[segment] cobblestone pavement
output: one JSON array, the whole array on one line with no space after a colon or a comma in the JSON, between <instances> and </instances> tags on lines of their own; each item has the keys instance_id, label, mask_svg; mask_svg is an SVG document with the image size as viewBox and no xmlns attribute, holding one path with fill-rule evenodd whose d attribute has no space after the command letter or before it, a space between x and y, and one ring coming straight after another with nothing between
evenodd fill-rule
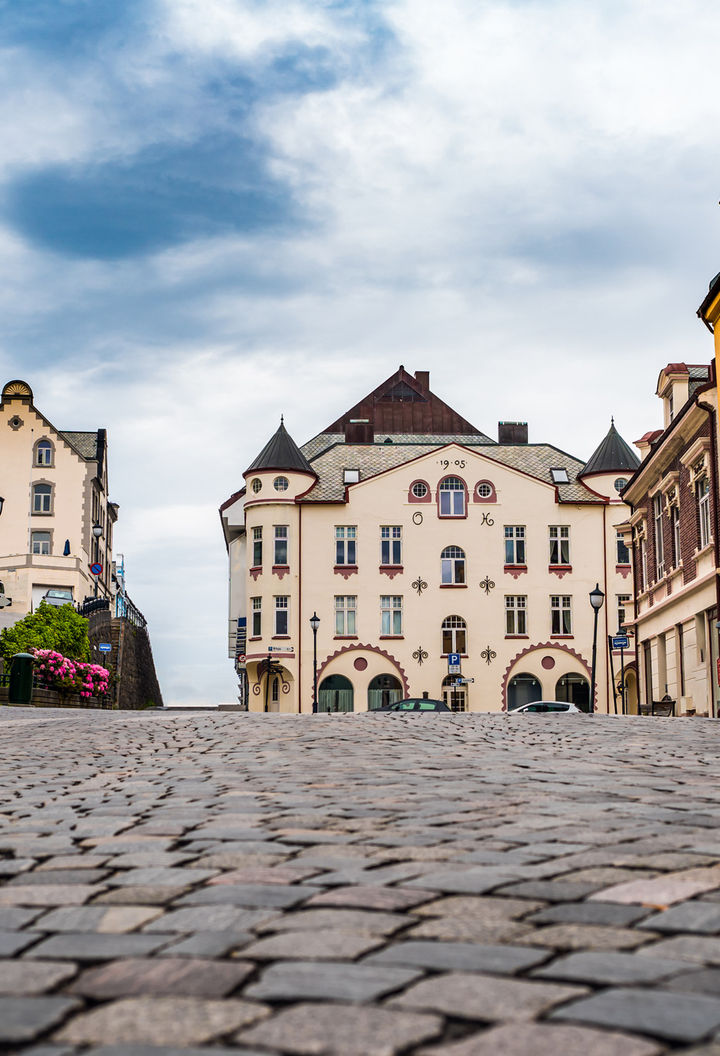
<instances>
[{"instance_id":1,"label":"cobblestone pavement","mask_svg":"<svg viewBox=\"0 0 720 1056\"><path fill-rule=\"evenodd\" d=\"M718 724L698 719L445 715L259 716L224 714L41 713L1 710L0 779L0 1051L36 1056L170 1056L294 1054L301 1056L648 1056L668 1052L720 1056L720 784L718 780Z\"/></svg>"}]
</instances>

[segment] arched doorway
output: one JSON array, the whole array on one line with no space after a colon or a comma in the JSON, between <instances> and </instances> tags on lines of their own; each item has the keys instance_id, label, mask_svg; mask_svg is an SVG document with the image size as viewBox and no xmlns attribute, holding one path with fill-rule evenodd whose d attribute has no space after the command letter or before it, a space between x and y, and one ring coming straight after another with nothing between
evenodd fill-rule
<instances>
[{"instance_id":1,"label":"arched doorway","mask_svg":"<svg viewBox=\"0 0 720 1056\"><path fill-rule=\"evenodd\" d=\"M563 702L573 703L581 710L589 713L591 709L590 700L590 684L585 677L577 673L569 673L564 675L557 681L555 691L555 700Z\"/></svg>"},{"instance_id":2,"label":"arched doorway","mask_svg":"<svg viewBox=\"0 0 720 1056\"><path fill-rule=\"evenodd\" d=\"M318 712L352 712L354 708L353 699L354 695L353 686L349 679L341 675L331 675L323 679L318 689Z\"/></svg>"},{"instance_id":3,"label":"arched doorway","mask_svg":"<svg viewBox=\"0 0 720 1056\"><path fill-rule=\"evenodd\" d=\"M463 712L468 710L467 705L467 688L465 685L455 686L456 676L447 676L443 679L442 688L442 695L444 703L454 712Z\"/></svg>"},{"instance_id":4,"label":"arched doorway","mask_svg":"<svg viewBox=\"0 0 720 1056\"><path fill-rule=\"evenodd\" d=\"M368 685L368 710L377 710L387 704L403 699L403 689L399 680L392 675L382 674L374 677Z\"/></svg>"},{"instance_id":5,"label":"arched doorway","mask_svg":"<svg viewBox=\"0 0 720 1056\"><path fill-rule=\"evenodd\" d=\"M512 678L508 684L507 695L507 710L511 711L525 704L534 702L542 699L542 685L537 677L528 673L519 673Z\"/></svg>"}]
</instances>

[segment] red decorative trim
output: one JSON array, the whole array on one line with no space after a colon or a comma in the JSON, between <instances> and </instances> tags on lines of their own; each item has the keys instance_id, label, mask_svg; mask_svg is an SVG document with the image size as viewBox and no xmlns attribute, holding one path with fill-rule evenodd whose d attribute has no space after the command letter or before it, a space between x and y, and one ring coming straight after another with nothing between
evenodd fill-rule
<instances>
[{"instance_id":1,"label":"red decorative trim","mask_svg":"<svg viewBox=\"0 0 720 1056\"><path fill-rule=\"evenodd\" d=\"M260 635L256 636L250 637L249 641L258 641L262 640L262 635Z\"/></svg>"},{"instance_id":2,"label":"red decorative trim","mask_svg":"<svg viewBox=\"0 0 720 1056\"><path fill-rule=\"evenodd\" d=\"M549 573L555 574L561 579L567 574L572 572L572 565L549 565L548 568Z\"/></svg>"},{"instance_id":3,"label":"red decorative trim","mask_svg":"<svg viewBox=\"0 0 720 1056\"><path fill-rule=\"evenodd\" d=\"M405 635L380 635L379 638L381 640L404 640Z\"/></svg>"},{"instance_id":4,"label":"red decorative trim","mask_svg":"<svg viewBox=\"0 0 720 1056\"><path fill-rule=\"evenodd\" d=\"M440 584L440 589L466 589L469 585L466 583L447 583L443 584Z\"/></svg>"},{"instance_id":5,"label":"red decorative trim","mask_svg":"<svg viewBox=\"0 0 720 1056\"><path fill-rule=\"evenodd\" d=\"M295 658L295 653L291 648L286 651L279 650L272 653L273 660L274 659L282 657L287 658ZM267 650L256 654L246 654L246 661L253 661L257 660L260 661L267 660Z\"/></svg>"},{"instance_id":6,"label":"red decorative trim","mask_svg":"<svg viewBox=\"0 0 720 1056\"><path fill-rule=\"evenodd\" d=\"M516 640L529 639L529 635L505 635L505 640Z\"/></svg>"},{"instance_id":7,"label":"red decorative trim","mask_svg":"<svg viewBox=\"0 0 720 1056\"><path fill-rule=\"evenodd\" d=\"M580 662L586 671L590 682L592 676L591 667L581 654L568 646L549 641L529 646L519 652L510 662L504 672L502 684L502 711L507 711L507 689L510 673L517 663L524 657L531 653L546 649L563 650ZM597 685L596 687L594 710L597 702Z\"/></svg>"},{"instance_id":8,"label":"red decorative trim","mask_svg":"<svg viewBox=\"0 0 720 1056\"><path fill-rule=\"evenodd\" d=\"M279 579L282 579L285 575L289 573L290 569L288 565L272 565L272 573L278 576Z\"/></svg>"},{"instance_id":9,"label":"red decorative trim","mask_svg":"<svg viewBox=\"0 0 720 1056\"><path fill-rule=\"evenodd\" d=\"M358 640L358 635L335 635L333 640Z\"/></svg>"},{"instance_id":10,"label":"red decorative trim","mask_svg":"<svg viewBox=\"0 0 720 1056\"><path fill-rule=\"evenodd\" d=\"M332 661L343 654L351 652L368 651L376 653L384 657L394 665L400 675L406 696L410 695L409 683L405 671L402 667L397 659L390 653L376 646L368 644L364 645L352 645L341 647L333 653L327 656L318 669L318 673L317 677L319 685L322 674Z\"/></svg>"},{"instance_id":11,"label":"red decorative trim","mask_svg":"<svg viewBox=\"0 0 720 1056\"><path fill-rule=\"evenodd\" d=\"M334 573L341 575L347 580L352 575L358 573L358 565L334 565Z\"/></svg>"},{"instance_id":12,"label":"red decorative trim","mask_svg":"<svg viewBox=\"0 0 720 1056\"><path fill-rule=\"evenodd\" d=\"M527 573L528 569L527 565L504 565L504 572L511 575L516 579L522 574Z\"/></svg>"},{"instance_id":13,"label":"red decorative trim","mask_svg":"<svg viewBox=\"0 0 720 1056\"><path fill-rule=\"evenodd\" d=\"M382 565L378 567L380 573L386 575L392 580L397 575L403 573L405 567L394 565Z\"/></svg>"},{"instance_id":14,"label":"red decorative trim","mask_svg":"<svg viewBox=\"0 0 720 1056\"><path fill-rule=\"evenodd\" d=\"M423 479L419 478L411 482L408 492L408 502L412 504L427 504L432 503L432 493L428 483ZM419 483L425 484L427 491L426 495L424 497L420 498L414 495L412 491L413 486Z\"/></svg>"},{"instance_id":15,"label":"red decorative trim","mask_svg":"<svg viewBox=\"0 0 720 1056\"><path fill-rule=\"evenodd\" d=\"M624 564L622 565L616 565L615 569L616 573L621 575L624 579L631 575L631 566L628 564Z\"/></svg>"},{"instance_id":16,"label":"red decorative trim","mask_svg":"<svg viewBox=\"0 0 720 1056\"><path fill-rule=\"evenodd\" d=\"M551 634L550 637L552 640L561 639L574 639L574 634Z\"/></svg>"},{"instance_id":17,"label":"red decorative trim","mask_svg":"<svg viewBox=\"0 0 720 1056\"><path fill-rule=\"evenodd\" d=\"M290 640L291 636L287 635L273 635L271 640Z\"/></svg>"},{"instance_id":18,"label":"red decorative trim","mask_svg":"<svg viewBox=\"0 0 720 1056\"><path fill-rule=\"evenodd\" d=\"M256 566L249 569L249 574L255 582L262 573L262 566Z\"/></svg>"}]
</instances>

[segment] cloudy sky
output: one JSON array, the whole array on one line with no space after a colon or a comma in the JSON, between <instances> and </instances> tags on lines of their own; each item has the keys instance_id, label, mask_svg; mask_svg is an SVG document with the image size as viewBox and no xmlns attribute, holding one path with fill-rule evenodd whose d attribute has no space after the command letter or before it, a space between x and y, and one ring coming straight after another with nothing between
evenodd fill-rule
<instances>
[{"instance_id":1,"label":"cloudy sky","mask_svg":"<svg viewBox=\"0 0 720 1056\"><path fill-rule=\"evenodd\" d=\"M109 429L111 496L121 507L115 547L125 553L129 593L148 617L166 703L234 701L237 688L226 650L226 558L217 510L283 415L297 442L309 439L398 367L431 370L431 388L478 427L494 436L498 419L528 419L531 435L586 459L605 433L611 416L630 442L660 423L654 392L658 371L669 361L708 362L713 342L694 314L720 264L717 10L700 0L221 0L0 0L0 361L3 381L19 376L31 383L38 406L59 429Z\"/></svg>"}]
</instances>

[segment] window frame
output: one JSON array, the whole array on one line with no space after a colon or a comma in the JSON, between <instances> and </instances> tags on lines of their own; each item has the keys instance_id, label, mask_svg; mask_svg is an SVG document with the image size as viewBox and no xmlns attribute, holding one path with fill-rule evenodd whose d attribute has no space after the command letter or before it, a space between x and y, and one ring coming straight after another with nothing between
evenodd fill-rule
<instances>
[{"instance_id":1,"label":"window frame","mask_svg":"<svg viewBox=\"0 0 720 1056\"><path fill-rule=\"evenodd\" d=\"M670 509L670 521L672 545L672 554L673 566L676 570L681 564L681 546L680 523L680 513L678 505L672 505Z\"/></svg>"},{"instance_id":2,"label":"window frame","mask_svg":"<svg viewBox=\"0 0 720 1056\"><path fill-rule=\"evenodd\" d=\"M570 554L570 525L549 525L549 565L555 567L567 567L571 565ZM555 553L555 561L553 558L553 553Z\"/></svg>"},{"instance_id":3,"label":"window frame","mask_svg":"<svg viewBox=\"0 0 720 1056\"><path fill-rule=\"evenodd\" d=\"M51 556L52 552L52 531L45 529L31 530L30 535L30 554L38 556ZM35 549L35 545L37 541L36 536L43 536L47 537L39 542L47 543L47 549Z\"/></svg>"},{"instance_id":4,"label":"window frame","mask_svg":"<svg viewBox=\"0 0 720 1056\"><path fill-rule=\"evenodd\" d=\"M55 446L48 437L41 437L35 443L33 449L33 464L34 468L53 468L55 463ZM40 450L49 454L47 460L40 460Z\"/></svg>"},{"instance_id":5,"label":"window frame","mask_svg":"<svg viewBox=\"0 0 720 1056\"><path fill-rule=\"evenodd\" d=\"M273 637L280 637L284 638L289 637L289 595L274 595L274 633ZM283 616L284 618L284 630L283 627Z\"/></svg>"},{"instance_id":6,"label":"window frame","mask_svg":"<svg viewBox=\"0 0 720 1056\"><path fill-rule=\"evenodd\" d=\"M273 567L287 567L289 564L289 525L273 525ZM283 554L284 547L284 560L281 559Z\"/></svg>"},{"instance_id":7,"label":"window frame","mask_svg":"<svg viewBox=\"0 0 720 1056\"><path fill-rule=\"evenodd\" d=\"M708 476L704 476L696 483L696 496L698 516L698 530L699 550L702 550L712 542L712 533L710 517L710 486Z\"/></svg>"},{"instance_id":8,"label":"window frame","mask_svg":"<svg viewBox=\"0 0 720 1056\"><path fill-rule=\"evenodd\" d=\"M262 637L262 597L251 597L251 607L252 621L251 628L252 630L251 637L256 638Z\"/></svg>"},{"instance_id":9,"label":"window frame","mask_svg":"<svg viewBox=\"0 0 720 1056\"><path fill-rule=\"evenodd\" d=\"M442 657L454 653L458 653L463 656L467 656L467 623L464 618L456 614L452 614L444 618L441 625ZM446 649L446 644L451 647Z\"/></svg>"},{"instance_id":10,"label":"window frame","mask_svg":"<svg viewBox=\"0 0 720 1056\"><path fill-rule=\"evenodd\" d=\"M660 492L653 497L653 525L655 548L655 572L657 581L661 580L665 574L664 534L662 521L663 515L663 498Z\"/></svg>"},{"instance_id":11,"label":"window frame","mask_svg":"<svg viewBox=\"0 0 720 1056\"><path fill-rule=\"evenodd\" d=\"M468 497L468 491L466 481L454 474L443 477L439 482L436 495L438 517L444 519L462 519L467 517ZM448 507L447 511L442 510L444 505ZM448 501L444 502L444 496L448 496Z\"/></svg>"},{"instance_id":12,"label":"window frame","mask_svg":"<svg viewBox=\"0 0 720 1056\"><path fill-rule=\"evenodd\" d=\"M335 595L334 601L335 623L335 637L357 637L357 595Z\"/></svg>"},{"instance_id":13,"label":"window frame","mask_svg":"<svg viewBox=\"0 0 720 1056\"><path fill-rule=\"evenodd\" d=\"M394 637L403 637L403 595L380 595L381 627L380 638Z\"/></svg>"},{"instance_id":14,"label":"window frame","mask_svg":"<svg viewBox=\"0 0 720 1056\"><path fill-rule=\"evenodd\" d=\"M441 586L467 586L466 563L466 555L464 549L452 543L441 551Z\"/></svg>"},{"instance_id":15,"label":"window frame","mask_svg":"<svg viewBox=\"0 0 720 1056\"><path fill-rule=\"evenodd\" d=\"M504 533L505 567L527 567L527 562L526 544L527 538L525 525L504 525ZM518 555L519 550L521 550L521 559Z\"/></svg>"},{"instance_id":16,"label":"window frame","mask_svg":"<svg viewBox=\"0 0 720 1056\"><path fill-rule=\"evenodd\" d=\"M357 567L357 555L358 525L336 525L334 530L335 550L335 567Z\"/></svg>"},{"instance_id":17,"label":"window frame","mask_svg":"<svg viewBox=\"0 0 720 1056\"><path fill-rule=\"evenodd\" d=\"M402 566L402 526L398 525L380 525L380 563L381 567L397 567Z\"/></svg>"},{"instance_id":18,"label":"window frame","mask_svg":"<svg viewBox=\"0 0 720 1056\"><path fill-rule=\"evenodd\" d=\"M623 533L619 532L616 532L616 565L625 566L629 565L631 560L630 555L630 550L625 541Z\"/></svg>"},{"instance_id":19,"label":"window frame","mask_svg":"<svg viewBox=\"0 0 720 1056\"><path fill-rule=\"evenodd\" d=\"M253 552L252 568L261 568L263 563L263 549L262 526L257 526L252 529L253 535L252 540Z\"/></svg>"},{"instance_id":20,"label":"window frame","mask_svg":"<svg viewBox=\"0 0 720 1056\"><path fill-rule=\"evenodd\" d=\"M505 595L505 635L513 637L522 636L527 638L527 595Z\"/></svg>"},{"instance_id":21,"label":"window frame","mask_svg":"<svg viewBox=\"0 0 720 1056\"><path fill-rule=\"evenodd\" d=\"M51 516L54 512L54 483L46 480L32 481L31 490L31 512L32 516ZM47 500L47 509L37 509L36 499L40 496ZM37 488L48 489L38 493ZM45 505L44 501L41 505Z\"/></svg>"},{"instance_id":22,"label":"window frame","mask_svg":"<svg viewBox=\"0 0 720 1056\"><path fill-rule=\"evenodd\" d=\"M559 594L550 596L551 628L551 636L556 637L569 637L573 636L572 602L572 595L565 595Z\"/></svg>"}]
</instances>

